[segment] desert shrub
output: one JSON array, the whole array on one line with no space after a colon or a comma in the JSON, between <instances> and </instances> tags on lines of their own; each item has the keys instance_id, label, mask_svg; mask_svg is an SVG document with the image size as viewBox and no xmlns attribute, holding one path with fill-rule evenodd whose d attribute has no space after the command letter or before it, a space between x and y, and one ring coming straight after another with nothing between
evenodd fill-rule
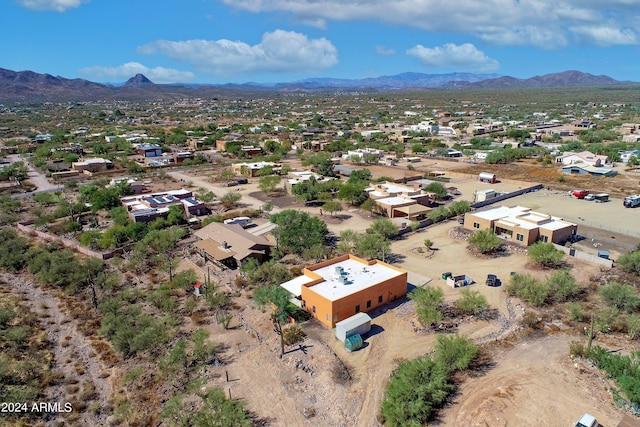
<instances>
[{"instance_id":1,"label":"desert shrub","mask_svg":"<svg viewBox=\"0 0 640 427\"><path fill-rule=\"evenodd\" d=\"M579 341L571 341L569 344L569 351L571 355L581 357L586 357L587 355L587 348L584 343L585 342Z\"/></svg>"},{"instance_id":2,"label":"desert shrub","mask_svg":"<svg viewBox=\"0 0 640 427\"><path fill-rule=\"evenodd\" d=\"M548 297L548 289L545 284L537 280L533 276L526 274L516 274L511 277L510 283L505 288L507 294L516 296L530 303L535 306L540 306L544 305Z\"/></svg>"},{"instance_id":3,"label":"desert shrub","mask_svg":"<svg viewBox=\"0 0 640 427\"><path fill-rule=\"evenodd\" d=\"M564 302L578 294L580 290L580 288L575 279L568 270L555 271L546 281L546 282L550 299L556 302Z\"/></svg>"},{"instance_id":4,"label":"desert shrub","mask_svg":"<svg viewBox=\"0 0 640 427\"><path fill-rule=\"evenodd\" d=\"M283 337L285 345L293 345L297 343L302 341L306 335L303 329L297 324L293 324L282 328Z\"/></svg>"},{"instance_id":5,"label":"desert shrub","mask_svg":"<svg viewBox=\"0 0 640 427\"><path fill-rule=\"evenodd\" d=\"M443 405L447 397L454 387L449 381L448 371L441 363L437 363L429 355L418 359L402 362L393 373L386 388L384 397L381 407L381 412L388 427L422 426L433 417L437 409Z\"/></svg>"},{"instance_id":6,"label":"desert shrub","mask_svg":"<svg viewBox=\"0 0 640 427\"><path fill-rule=\"evenodd\" d=\"M619 257L618 264L624 271L638 275L640 275L640 251L630 252Z\"/></svg>"},{"instance_id":7,"label":"desert shrub","mask_svg":"<svg viewBox=\"0 0 640 427\"><path fill-rule=\"evenodd\" d=\"M633 352L629 355L623 355L612 353L608 350L598 346L594 346L591 350L589 357L596 362L597 366L607 372L607 376L614 378L618 383L620 389L631 403L636 405L640 403L640 352Z\"/></svg>"},{"instance_id":8,"label":"desert shrub","mask_svg":"<svg viewBox=\"0 0 640 427\"><path fill-rule=\"evenodd\" d=\"M450 371L463 370L468 368L473 360L478 356L478 347L467 337L456 335L449 335L439 334L437 337L437 343L434 352L434 360L442 364Z\"/></svg>"},{"instance_id":9,"label":"desert shrub","mask_svg":"<svg viewBox=\"0 0 640 427\"><path fill-rule=\"evenodd\" d=\"M567 316L569 320L581 322L584 321L585 316L583 308L581 304L577 302L571 302L566 304Z\"/></svg>"},{"instance_id":10,"label":"desert shrub","mask_svg":"<svg viewBox=\"0 0 640 427\"><path fill-rule=\"evenodd\" d=\"M596 331L604 333L608 333L616 330L619 324L620 320L620 313L618 309L614 307L609 307L603 309L596 312L594 318L594 327Z\"/></svg>"},{"instance_id":11,"label":"desert shrub","mask_svg":"<svg viewBox=\"0 0 640 427\"><path fill-rule=\"evenodd\" d=\"M468 242L476 248L479 252L484 254L492 252L498 250L501 246L501 242L498 236L495 235L491 229L484 229L486 230L481 230L474 233L469 236Z\"/></svg>"},{"instance_id":12,"label":"desert shrub","mask_svg":"<svg viewBox=\"0 0 640 427\"><path fill-rule=\"evenodd\" d=\"M640 298L634 286L626 284L622 284L617 282L612 282L598 289L598 292L608 306L613 307L624 312L630 313L640 308Z\"/></svg>"},{"instance_id":13,"label":"desert shrub","mask_svg":"<svg viewBox=\"0 0 640 427\"><path fill-rule=\"evenodd\" d=\"M171 338L172 334L172 323L170 318L160 318L144 314L139 306L129 303L121 297L106 299L100 304L100 310L103 314L102 324L99 332L105 336L117 350L127 356L133 355L153 348Z\"/></svg>"},{"instance_id":14,"label":"desert shrub","mask_svg":"<svg viewBox=\"0 0 640 427\"><path fill-rule=\"evenodd\" d=\"M630 314L626 319L627 333L630 339L635 339L640 337L640 315L636 314Z\"/></svg>"},{"instance_id":15,"label":"desert shrub","mask_svg":"<svg viewBox=\"0 0 640 427\"><path fill-rule=\"evenodd\" d=\"M564 253L556 248L552 243L547 243L539 241L528 247L527 252L529 259L533 262L548 268L557 268L561 266L563 261Z\"/></svg>"},{"instance_id":16,"label":"desert shrub","mask_svg":"<svg viewBox=\"0 0 640 427\"><path fill-rule=\"evenodd\" d=\"M457 309L469 314L478 314L486 310L488 306L486 298L480 292L476 290L466 289L462 289L460 293L462 297L455 302L455 306Z\"/></svg>"},{"instance_id":17,"label":"desert shrub","mask_svg":"<svg viewBox=\"0 0 640 427\"><path fill-rule=\"evenodd\" d=\"M442 289L434 287L427 287L423 288L417 288L409 293L408 297L415 302L417 315L420 322L425 326L429 326L442 320L443 316L441 312L438 309L439 305L444 301L444 294Z\"/></svg>"}]
</instances>

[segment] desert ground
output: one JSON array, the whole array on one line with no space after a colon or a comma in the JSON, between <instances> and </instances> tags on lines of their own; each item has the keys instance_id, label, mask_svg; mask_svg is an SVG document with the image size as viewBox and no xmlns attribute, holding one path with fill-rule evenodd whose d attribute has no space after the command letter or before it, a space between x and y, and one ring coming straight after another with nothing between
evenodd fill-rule
<instances>
[{"instance_id":1,"label":"desert ground","mask_svg":"<svg viewBox=\"0 0 640 427\"><path fill-rule=\"evenodd\" d=\"M585 412L593 414L604 427L615 426L624 415L614 406L606 381L600 373L582 360L572 360L569 356L569 341L585 340L582 327L558 322L545 323L535 332L527 331L520 323L526 306L516 299L507 297L503 287L487 287L484 283L487 273L495 274L506 284L512 272L527 273L541 278L551 273L531 267L522 250L508 251L496 258L478 258L469 251L458 230L459 224L452 220L409 233L394 241L388 261L409 271L413 286L436 286L444 289L446 302L455 301L461 290L448 287L440 275L447 271L471 276L477 282L470 287L486 297L494 315L484 318L465 318L458 323L454 330L471 338L489 355L490 364L461 378L457 392L431 425L452 426L498 426L521 425L571 426ZM184 259L179 269L192 268L204 275L209 267L212 275L234 298L233 320L228 331L212 320L206 324L212 339L220 344L217 363L208 366L201 374L209 385L219 385L230 397L241 400L256 417L257 425L284 426L379 426L379 408L389 376L400 361L431 353L436 340L436 334L424 330L417 320L413 303L406 299L373 312L372 330L362 349L350 354L332 332L313 320L302 325L308 335L301 345L288 348L283 358L279 358L279 339L273 330L268 313L257 309L252 302L250 292L233 288L233 274L210 266L200 267L191 259ZM541 191L509 200L509 205L521 205L567 218L584 218L584 223L604 238L607 233L618 237L614 230L603 232L601 226L615 216L617 225L632 224L639 210L624 210L620 201L599 204L572 199L563 192ZM243 193L242 208L258 208L266 202L257 189L257 178L248 185L227 188L213 183L203 171L197 173L169 172L169 176L193 190L203 188L221 196L230 190ZM346 206L337 218L323 217L334 235L347 228L363 232L370 224L368 213ZM583 287L602 272L599 266L575 259L567 259L572 273ZM453 178L450 184L462 191L459 199L470 200L472 192L483 187L472 177ZM498 191L512 191L529 183L505 182L490 185ZM319 217L319 208L296 203L291 206ZM598 335L594 344L612 347L619 346ZM424 250L424 239L434 242L434 251ZM274 200L274 212L290 206ZM79 356L89 367L91 357L81 351ZM108 392L110 385L95 390L99 397Z\"/></svg>"},{"instance_id":2,"label":"desert ground","mask_svg":"<svg viewBox=\"0 0 640 427\"><path fill-rule=\"evenodd\" d=\"M491 307L497 309L498 315L491 320L470 319L458 325L458 331L485 346L492 355L492 366L465 379L451 402L432 424L445 426L570 425L585 411L594 414L603 426L614 426L624 416L614 406L602 376L587 364L569 357L569 341L585 339L573 329L560 323L550 325L534 336L513 339L522 333L518 321L524 312L524 306L517 300L507 298L503 287L491 288L481 283L489 271L506 281L511 271L525 272L543 277L547 272L528 268L526 256L515 252L503 258L477 260L467 249L466 242L448 237L458 224L449 222L414 234L393 244L394 252L409 253L395 264L432 279L426 286L437 286L444 289L447 301L454 301L461 290L448 287L438 274L443 271L463 272L479 279L472 287L486 296ZM308 335L302 346L290 348L281 361L277 356L278 340L268 320L268 314L255 309L247 298L246 304L234 320L236 328L225 332L217 325L209 327L213 336L229 344L220 357L228 365L209 368L215 373L213 383L222 386L231 396L245 399L248 408L275 426L296 425L378 426L378 413L387 380L399 360L415 358L430 352L435 344L435 334L423 331L416 318L412 302L406 300L373 313L372 333L367 337L365 347L356 352L349 353L329 330L312 321L304 325ZM572 271L581 283L599 272L599 267L571 260ZM430 256L415 253L412 249L420 246L427 236L436 243L437 250ZM507 338L508 345L494 345L498 338ZM347 367L350 379L343 378L342 363Z\"/></svg>"}]
</instances>

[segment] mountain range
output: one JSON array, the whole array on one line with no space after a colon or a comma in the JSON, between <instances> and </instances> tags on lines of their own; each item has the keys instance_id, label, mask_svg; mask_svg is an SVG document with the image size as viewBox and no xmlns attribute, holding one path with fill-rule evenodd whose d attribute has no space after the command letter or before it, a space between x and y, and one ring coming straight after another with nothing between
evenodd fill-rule
<instances>
[{"instance_id":1,"label":"mountain range","mask_svg":"<svg viewBox=\"0 0 640 427\"><path fill-rule=\"evenodd\" d=\"M395 75L361 79L312 78L288 83L261 84L255 83L214 85L208 84L156 84L140 73L120 85L97 83L82 79L72 79L27 71L18 72L0 68L0 102L56 102L79 101L167 99L177 99L187 97L206 97L250 95L260 93L263 97L265 92L282 93L300 92L305 93L322 93L340 91L387 91L410 90L447 89L453 90L465 89L548 88L556 87L597 86L628 84L633 82L621 82L607 76L598 76L577 71L568 71L521 79L493 74L454 73L444 74L404 73Z\"/></svg>"}]
</instances>

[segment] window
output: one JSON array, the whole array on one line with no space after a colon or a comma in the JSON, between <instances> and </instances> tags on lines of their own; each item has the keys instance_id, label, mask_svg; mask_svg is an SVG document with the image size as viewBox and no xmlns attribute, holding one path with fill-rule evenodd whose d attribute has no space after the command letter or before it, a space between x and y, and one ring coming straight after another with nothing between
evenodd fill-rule
<instances>
[{"instance_id":1,"label":"window","mask_svg":"<svg viewBox=\"0 0 640 427\"><path fill-rule=\"evenodd\" d=\"M381 294L378 298L378 303L382 303L383 301L383 297Z\"/></svg>"},{"instance_id":2,"label":"window","mask_svg":"<svg viewBox=\"0 0 640 427\"><path fill-rule=\"evenodd\" d=\"M328 323L331 319L330 313L329 315L327 312L326 316L326 320Z\"/></svg>"},{"instance_id":3,"label":"window","mask_svg":"<svg viewBox=\"0 0 640 427\"><path fill-rule=\"evenodd\" d=\"M519 233L517 234L516 235L516 240L522 242L524 241L524 235Z\"/></svg>"},{"instance_id":4,"label":"window","mask_svg":"<svg viewBox=\"0 0 640 427\"><path fill-rule=\"evenodd\" d=\"M368 300L366 304L366 307L369 308L371 307L371 302L372 304L371 300Z\"/></svg>"},{"instance_id":5,"label":"window","mask_svg":"<svg viewBox=\"0 0 640 427\"><path fill-rule=\"evenodd\" d=\"M548 243L548 236L541 236L540 239L541 241L546 243L547 241Z\"/></svg>"},{"instance_id":6,"label":"window","mask_svg":"<svg viewBox=\"0 0 640 427\"><path fill-rule=\"evenodd\" d=\"M360 305L356 305L355 308L355 313L359 313L360 311Z\"/></svg>"},{"instance_id":7,"label":"window","mask_svg":"<svg viewBox=\"0 0 640 427\"><path fill-rule=\"evenodd\" d=\"M334 314L334 322L338 322L338 315L336 314Z\"/></svg>"},{"instance_id":8,"label":"window","mask_svg":"<svg viewBox=\"0 0 640 427\"><path fill-rule=\"evenodd\" d=\"M316 313L316 306L314 306L316 305L312 306L312 312L315 313Z\"/></svg>"},{"instance_id":9,"label":"window","mask_svg":"<svg viewBox=\"0 0 640 427\"><path fill-rule=\"evenodd\" d=\"M480 224L476 222L474 222L473 225L474 228L478 229L480 228Z\"/></svg>"}]
</instances>

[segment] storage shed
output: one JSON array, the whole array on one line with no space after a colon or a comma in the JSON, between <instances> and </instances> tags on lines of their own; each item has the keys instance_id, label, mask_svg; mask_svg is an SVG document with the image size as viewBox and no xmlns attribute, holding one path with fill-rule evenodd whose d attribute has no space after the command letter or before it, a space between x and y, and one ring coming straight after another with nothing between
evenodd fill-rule
<instances>
[{"instance_id":1,"label":"storage shed","mask_svg":"<svg viewBox=\"0 0 640 427\"><path fill-rule=\"evenodd\" d=\"M482 172L478 175L478 179L480 182L489 183L495 183L497 182L497 178L495 174L487 172Z\"/></svg>"},{"instance_id":2,"label":"storage shed","mask_svg":"<svg viewBox=\"0 0 640 427\"><path fill-rule=\"evenodd\" d=\"M336 337L343 342L349 337L356 334L363 335L367 333L371 330L371 318L368 314L360 312L335 324L336 332Z\"/></svg>"}]
</instances>

